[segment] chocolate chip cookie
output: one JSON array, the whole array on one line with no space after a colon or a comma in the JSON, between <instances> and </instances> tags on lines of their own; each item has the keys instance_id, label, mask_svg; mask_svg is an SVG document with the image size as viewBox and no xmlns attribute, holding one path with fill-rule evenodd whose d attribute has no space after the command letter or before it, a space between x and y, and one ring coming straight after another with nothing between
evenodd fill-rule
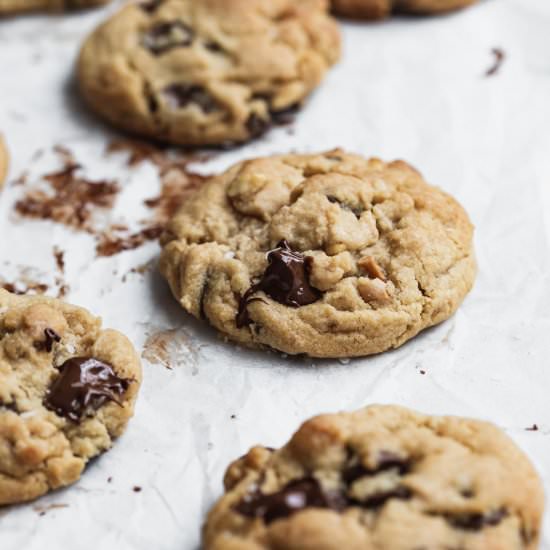
<instances>
[{"instance_id":1,"label":"chocolate chip cookie","mask_svg":"<svg viewBox=\"0 0 550 550\"><path fill-rule=\"evenodd\" d=\"M155 0L139 4L130 4L94 32L83 47L78 65L80 89L90 107L114 125L129 132L180 145L229 145L250 140L263 134L271 125L286 121L320 82L327 70L339 58L340 38L336 22L328 14L326 0L197 0Z\"/></svg>"},{"instance_id":2,"label":"chocolate chip cookie","mask_svg":"<svg viewBox=\"0 0 550 550\"><path fill-rule=\"evenodd\" d=\"M32 500L51 490L65 486L77 481L89 460L110 448L115 438L121 435L132 414L141 379L140 362L130 342L119 332L101 329L100 320L91 316L87 311L51 298L13 295L0 289L0 505Z\"/></svg>"},{"instance_id":3,"label":"chocolate chip cookie","mask_svg":"<svg viewBox=\"0 0 550 550\"><path fill-rule=\"evenodd\" d=\"M447 12L455 10L471 5L478 0L332 0L333 9L335 13L348 17L354 18L371 19L379 19L387 17L393 12L401 13L420 14L426 15Z\"/></svg>"},{"instance_id":4,"label":"chocolate chip cookie","mask_svg":"<svg viewBox=\"0 0 550 550\"><path fill-rule=\"evenodd\" d=\"M371 406L356 412L319 416L306 422L280 450L255 447L228 468L224 479L226 493L211 510L203 530L204 550L343 550L535 550L538 546L543 505L543 493L540 480L528 459L503 432L489 423L456 417L433 417L395 406Z\"/></svg>"},{"instance_id":5,"label":"chocolate chip cookie","mask_svg":"<svg viewBox=\"0 0 550 550\"><path fill-rule=\"evenodd\" d=\"M368 355L399 346L425 328L438 323L452 315L472 287L476 271L472 240L473 228L463 208L449 195L427 184L418 172L402 161L387 163L335 150L324 154L276 156L243 162L205 183L171 220L162 239L161 269L179 303L191 314L206 321L233 340L250 347L270 347L291 354L303 353L319 357L344 357Z\"/></svg>"},{"instance_id":6,"label":"chocolate chip cookie","mask_svg":"<svg viewBox=\"0 0 550 550\"><path fill-rule=\"evenodd\" d=\"M5 142L1 134L0 135L0 188L2 187L6 178L9 164L9 156Z\"/></svg>"},{"instance_id":7,"label":"chocolate chip cookie","mask_svg":"<svg viewBox=\"0 0 550 550\"><path fill-rule=\"evenodd\" d=\"M110 0L0 0L0 16L3 14L11 14L23 12L38 11L58 11L80 9L101 5L106 3Z\"/></svg>"}]
</instances>

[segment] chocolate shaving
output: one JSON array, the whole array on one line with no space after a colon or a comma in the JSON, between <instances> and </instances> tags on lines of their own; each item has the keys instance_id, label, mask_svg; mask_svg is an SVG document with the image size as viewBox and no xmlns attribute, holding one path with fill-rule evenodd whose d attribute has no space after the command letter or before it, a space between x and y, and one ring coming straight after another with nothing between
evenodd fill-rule
<instances>
[{"instance_id":1,"label":"chocolate shaving","mask_svg":"<svg viewBox=\"0 0 550 550\"><path fill-rule=\"evenodd\" d=\"M491 50L494 57L494 61L490 68L486 71L485 76L488 77L495 75L498 73L504 61L506 56L504 51L500 48L494 48Z\"/></svg>"}]
</instances>

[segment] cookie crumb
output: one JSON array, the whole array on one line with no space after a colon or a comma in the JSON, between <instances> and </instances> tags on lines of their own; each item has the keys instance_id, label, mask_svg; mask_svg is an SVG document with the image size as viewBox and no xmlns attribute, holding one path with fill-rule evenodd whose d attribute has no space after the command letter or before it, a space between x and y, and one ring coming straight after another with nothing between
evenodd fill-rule
<instances>
[{"instance_id":1,"label":"cookie crumb","mask_svg":"<svg viewBox=\"0 0 550 550\"><path fill-rule=\"evenodd\" d=\"M505 59L506 55L504 51L500 48L493 48L491 51L494 57L494 61L490 68L486 71L485 76L488 77L496 75L499 71Z\"/></svg>"}]
</instances>

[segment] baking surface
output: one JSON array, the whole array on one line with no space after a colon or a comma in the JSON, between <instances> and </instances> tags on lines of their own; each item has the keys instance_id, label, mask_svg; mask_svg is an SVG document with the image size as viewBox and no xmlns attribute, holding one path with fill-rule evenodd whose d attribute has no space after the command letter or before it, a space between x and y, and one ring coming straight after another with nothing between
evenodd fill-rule
<instances>
[{"instance_id":1,"label":"baking surface","mask_svg":"<svg viewBox=\"0 0 550 550\"><path fill-rule=\"evenodd\" d=\"M491 420L503 428L533 460L550 495L550 423L548 403L550 340L550 6L546 0L485 0L475 7L450 16L429 19L403 18L376 24L343 24L344 56L291 127L278 129L249 146L219 154L193 167L202 173L216 172L243 158L290 151L311 152L341 146L368 156L405 159L421 170L427 180L453 194L467 209L475 223L479 274L474 290L453 318L397 350L370 359L331 361L286 358L277 353L254 353L231 345L181 311L153 266L160 251L153 240L134 250L98 258L97 233L114 224L123 224L138 232L154 212L142 202L160 194L159 168L146 160L129 167L127 154L105 152L116 136L82 108L71 76L79 43L117 4L80 15L19 17L0 21L0 132L4 133L12 156L8 182L0 197L0 279L22 291L25 286L47 285L49 295L67 294L65 298L103 317L105 325L125 332L144 355L144 381L135 417L113 450L91 463L80 482L30 504L0 509L0 548L42 550L70 545L72 549L198 549L204 514L221 493L224 467L254 444L281 446L304 419L321 412L355 409L370 403L396 403L434 414L455 414ZM28 191L46 185L40 177L63 167L63 151L53 151L55 145L69 149L82 168L79 174L90 181L116 181L120 188L113 208L93 208L89 232L20 216L15 207ZM545 516L544 549L550 549L550 509ZM505 54L500 66L494 70L495 47ZM64 269L55 258L54 249L63 253Z\"/></svg>"}]
</instances>

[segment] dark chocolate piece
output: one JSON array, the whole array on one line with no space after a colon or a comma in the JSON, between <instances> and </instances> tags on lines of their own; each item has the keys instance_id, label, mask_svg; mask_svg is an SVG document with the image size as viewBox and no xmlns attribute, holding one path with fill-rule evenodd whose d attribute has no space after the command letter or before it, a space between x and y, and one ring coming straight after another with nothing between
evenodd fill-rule
<instances>
[{"instance_id":1,"label":"dark chocolate piece","mask_svg":"<svg viewBox=\"0 0 550 550\"><path fill-rule=\"evenodd\" d=\"M67 418L75 422L79 421L85 412L89 409L97 410L108 401L113 401L120 404L119 397L129 388L130 380L118 377L111 366L94 358L86 357L74 357L64 362L59 368L60 374L54 381L45 399L45 406L59 415Z\"/></svg>"},{"instance_id":2,"label":"dark chocolate piece","mask_svg":"<svg viewBox=\"0 0 550 550\"><path fill-rule=\"evenodd\" d=\"M398 486L395 488L390 490L377 493L370 495L364 500L359 501L351 500L350 503L356 505L369 509L378 508L384 505L386 501L392 499L407 500L411 498L412 492L407 488L403 486Z\"/></svg>"},{"instance_id":3,"label":"dark chocolate piece","mask_svg":"<svg viewBox=\"0 0 550 550\"><path fill-rule=\"evenodd\" d=\"M445 516L450 525L456 528L472 531L478 531L488 526L497 526L502 520L508 516L508 512L504 507L484 514L475 513L471 514L450 514Z\"/></svg>"},{"instance_id":4,"label":"dark chocolate piece","mask_svg":"<svg viewBox=\"0 0 550 550\"><path fill-rule=\"evenodd\" d=\"M237 327L241 328L250 323L247 311L248 304L253 300L252 295L258 291L262 291L274 300L284 305L292 307L298 307L310 304L318 300L322 293L310 285L309 281L312 259L296 251L292 250L286 240L282 240L275 249L268 252L267 257L269 264L260 281L252 286L240 300L238 313L236 319Z\"/></svg>"},{"instance_id":5,"label":"dark chocolate piece","mask_svg":"<svg viewBox=\"0 0 550 550\"><path fill-rule=\"evenodd\" d=\"M270 120L262 118L256 113L252 113L249 117L246 123L246 127L250 135L251 139L257 138L262 135L270 128L271 124Z\"/></svg>"},{"instance_id":6,"label":"dark chocolate piece","mask_svg":"<svg viewBox=\"0 0 550 550\"><path fill-rule=\"evenodd\" d=\"M46 328L44 331L45 340L43 344L44 348L47 352L52 352L54 342L59 343L61 339L60 335L54 330L50 328Z\"/></svg>"},{"instance_id":7,"label":"dark chocolate piece","mask_svg":"<svg viewBox=\"0 0 550 550\"><path fill-rule=\"evenodd\" d=\"M142 45L155 55L160 55L174 48L181 47L187 47L193 42L194 34L192 30L183 23L179 21L170 21L156 24L143 34L142 39Z\"/></svg>"},{"instance_id":8,"label":"dark chocolate piece","mask_svg":"<svg viewBox=\"0 0 550 550\"><path fill-rule=\"evenodd\" d=\"M296 103L286 108L279 110L270 110L271 117L274 124L281 126L290 124L294 122L295 116L301 107L300 103Z\"/></svg>"},{"instance_id":9,"label":"dark chocolate piece","mask_svg":"<svg viewBox=\"0 0 550 550\"><path fill-rule=\"evenodd\" d=\"M381 472L392 469L398 469L399 475L405 475L410 469L410 462L396 454L388 451L381 451L378 457L377 466L371 470L361 464L357 464L349 467L343 471L342 477L346 484L350 485L358 479L367 476L374 476Z\"/></svg>"},{"instance_id":10,"label":"dark chocolate piece","mask_svg":"<svg viewBox=\"0 0 550 550\"><path fill-rule=\"evenodd\" d=\"M278 492L266 495L258 489L244 497L234 508L239 513L250 518L262 518L267 525L278 519L286 518L306 508L326 508L340 510L345 506L341 498L324 492L319 483L313 478L304 478L289 483Z\"/></svg>"},{"instance_id":11,"label":"dark chocolate piece","mask_svg":"<svg viewBox=\"0 0 550 550\"><path fill-rule=\"evenodd\" d=\"M183 84L173 84L164 88L162 93L170 108L175 109L184 108L193 103L197 104L205 113L213 112L219 108L218 104L206 90L199 86Z\"/></svg>"}]
</instances>

